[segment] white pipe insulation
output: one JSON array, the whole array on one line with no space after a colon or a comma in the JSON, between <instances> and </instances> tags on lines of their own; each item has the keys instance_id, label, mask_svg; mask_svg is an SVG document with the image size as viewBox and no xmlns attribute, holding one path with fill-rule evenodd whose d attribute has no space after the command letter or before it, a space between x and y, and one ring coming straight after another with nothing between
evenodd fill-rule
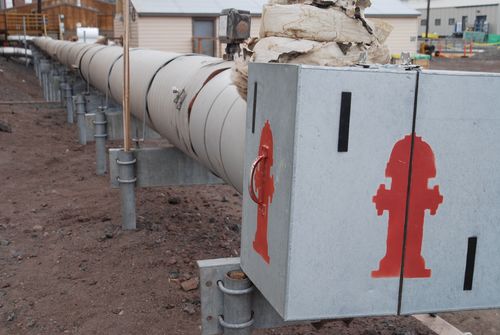
<instances>
[{"instance_id":1,"label":"white pipe insulation","mask_svg":"<svg viewBox=\"0 0 500 335\"><path fill-rule=\"evenodd\" d=\"M130 77L131 113L140 120L145 120L148 125L183 152L197 160L241 193L243 186L244 142L246 109L246 103L239 95L230 78L230 70L232 63L217 58L201 55L172 53L142 49L130 49ZM52 58L71 68L77 68L82 78L95 88L117 102L122 102L123 86L123 51L121 47L53 40L49 38L36 38L33 43Z\"/></svg>"},{"instance_id":2,"label":"white pipe insulation","mask_svg":"<svg viewBox=\"0 0 500 335\"><path fill-rule=\"evenodd\" d=\"M0 47L0 56L17 57L27 57L25 56L31 57L32 55L31 50L17 47Z\"/></svg>"}]
</instances>

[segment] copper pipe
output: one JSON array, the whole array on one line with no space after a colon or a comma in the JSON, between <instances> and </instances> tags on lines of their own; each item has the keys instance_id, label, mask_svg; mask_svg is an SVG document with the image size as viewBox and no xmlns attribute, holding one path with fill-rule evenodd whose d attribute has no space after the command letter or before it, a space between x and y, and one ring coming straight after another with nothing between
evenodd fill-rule
<instances>
[{"instance_id":1,"label":"copper pipe","mask_svg":"<svg viewBox=\"0 0 500 335\"><path fill-rule=\"evenodd\" d=\"M130 78L129 55L129 0L124 0L124 8L123 15L124 23L123 50L124 69L123 88L123 124L124 146L124 152L130 151L131 146L130 135L130 99L129 95L130 91Z\"/></svg>"}]
</instances>

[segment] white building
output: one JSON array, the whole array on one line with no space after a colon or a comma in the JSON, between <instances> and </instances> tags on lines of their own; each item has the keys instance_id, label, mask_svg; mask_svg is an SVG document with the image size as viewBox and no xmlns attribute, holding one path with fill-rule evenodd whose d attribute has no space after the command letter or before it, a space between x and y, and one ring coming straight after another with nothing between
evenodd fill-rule
<instances>
[{"instance_id":1,"label":"white building","mask_svg":"<svg viewBox=\"0 0 500 335\"><path fill-rule=\"evenodd\" d=\"M182 53L191 52L204 53L209 55L220 56L223 50L218 42L218 18L222 10L226 8L234 8L251 11L252 21L251 36L258 36L262 7L268 0L202 0L181 1L171 0L131 0L133 8L131 26L131 36L130 43L131 47L141 47ZM420 13L404 4L399 0L374 0L372 6L366 12L366 16L371 19L382 19L393 25L394 29L388 39L387 43L392 53L399 53L403 51L416 52L417 46L418 24ZM117 8L117 15L114 22L115 36L123 35L123 25L119 8ZM118 1L116 6L120 6Z\"/></svg>"},{"instance_id":2,"label":"white building","mask_svg":"<svg viewBox=\"0 0 500 335\"><path fill-rule=\"evenodd\" d=\"M431 0L430 7L429 33L435 33L443 36L447 36L451 35L455 32L461 32L467 30L482 31L493 34L500 34L500 0ZM419 27L419 33L425 33L427 0L402 0L422 13Z\"/></svg>"}]
</instances>

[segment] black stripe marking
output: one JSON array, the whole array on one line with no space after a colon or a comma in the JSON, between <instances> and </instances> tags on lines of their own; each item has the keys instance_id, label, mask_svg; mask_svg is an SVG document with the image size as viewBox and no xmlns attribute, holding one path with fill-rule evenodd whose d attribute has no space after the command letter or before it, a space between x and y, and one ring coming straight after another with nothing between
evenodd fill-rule
<instances>
[{"instance_id":1,"label":"black stripe marking","mask_svg":"<svg viewBox=\"0 0 500 335\"><path fill-rule=\"evenodd\" d=\"M342 92L341 102L340 117L339 127L338 144L338 152L348 152L349 130L350 119L351 107L351 102L352 92Z\"/></svg>"},{"instance_id":2,"label":"black stripe marking","mask_svg":"<svg viewBox=\"0 0 500 335\"><path fill-rule=\"evenodd\" d=\"M254 83L253 101L253 106L252 123L252 134L255 133L256 112L257 96L257 82Z\"/></svg>"},{"instance_id":3,"label":"black stripe marking","mask_svg":"<svg viewBox=\"0 0 500 335\"><path fill-rule=\"evenodd\" d=\"M420 77L420 70L417 70L416 74L415 89L414 102L413 109L411 139L410 154L410 158L408 174L408 180L406 197L405 212L405 217L403 233L403 239L401 264L399 286L398 292L398 296L397 315L401 315L402 305L402 300L404 284L404 273L405 265L406 249L408 229L409 210L410 204L411 184L413 169L413 164L414 148L416 129L416 118L418 106L419 83Z\"/></svg>"},{"instance_id":4,"label":"black stripe marking","mask_svg":"<svg viewBox=\"0 0 500 335\"><path fill-rule=\"evenodd\" d=\"M476 253L477 243L477 237L468 237L468 244L466 260L466 265L464 279L464 283L463 290L468 291L472 290L475 264Z\"/></svg>"}]
</instances>

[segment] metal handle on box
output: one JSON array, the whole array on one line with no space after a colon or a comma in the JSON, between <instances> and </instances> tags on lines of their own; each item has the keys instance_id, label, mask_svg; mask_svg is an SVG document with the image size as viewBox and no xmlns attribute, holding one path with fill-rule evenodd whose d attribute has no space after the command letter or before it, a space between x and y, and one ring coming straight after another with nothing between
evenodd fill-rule
<instances>
[{"instance_id":1,"label":"metal handle on box","mask_svg":"<svg viewBox=\"0 0 500 335\"><path fill-rule=\"evenodd\" d=\"M254 182L255 172L258 166L263 160L267 158L267 153L262 153L264 154L259 155L255 161L253 163L251 168L251 172L250 176L248 190L249 188L249 193L251 198L255 203L259 205L263 203L259 201L259 200L255 192L254 187Z\"/></svg>"}]
</instances>

